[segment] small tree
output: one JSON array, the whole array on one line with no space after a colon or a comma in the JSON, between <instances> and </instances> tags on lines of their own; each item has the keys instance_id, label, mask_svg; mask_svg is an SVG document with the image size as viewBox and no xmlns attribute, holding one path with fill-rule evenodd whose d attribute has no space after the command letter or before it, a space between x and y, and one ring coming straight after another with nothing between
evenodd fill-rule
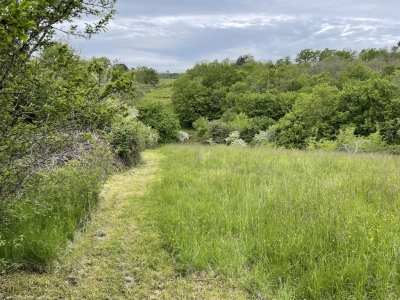
<instances>
[{"instance_id":1,"label":"small tree","mask_svg":"<svg viewBox=\"0 0 400 300\"><path fill-rule=\"evenodd\" d=\"M144 66L138 66L135 71L136 75L136 78L137 82L144 84L148 84L155 85L159 83L159 77L157 72L155 69Z\"/></svg>"}]
</instances>

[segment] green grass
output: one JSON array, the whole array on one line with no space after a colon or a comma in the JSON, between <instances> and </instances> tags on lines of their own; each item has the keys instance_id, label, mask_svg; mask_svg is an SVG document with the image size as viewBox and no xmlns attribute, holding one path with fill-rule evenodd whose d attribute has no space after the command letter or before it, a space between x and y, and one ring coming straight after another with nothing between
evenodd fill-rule
<instances>
[{"instance_id":1,"label":"green grass","mask_svg":"<svg viewBox=\"0 0 400 300\"><path fill-rule=\"evenodd\" d=\"M160 84L155 87L152 88L144 94L144 97L140 100L147 100L158 101L164 104L164 105L169 111L173 112L173 108L171 100L172 94L172 85L174 81L174 79L160 79Z\"/></svg>"},{"instance_id":2,"label":"green grass","mask_svg":"<svg viewBox=\"0 0 400 300\"><path fill-rule=\"evenodd\" d=\"M52 167L40 174L40 180L20 202L12 202L2 208L7 207L4 213L9 222L0 223L0 274L4 267L13 268L17 266L32 269L41 269L55 259L66 244L68 239L72 239L76 229L82 227L91 217L93 210L98 205L99 195L107 173L111 170L111 161L108 156L110 152L97 151L91 156L83 155L80 160L73 161L61 168Z\"/></svg>"},{"instance_id":3,"label":"green grass","mask_svg":"<svg viewBox=\"0 0 400 300\"><path fill-rule=\"evenodd\" d=\"M183 274L212 269L217 273L232 279L258 297L285 299L397 299L400 294L400 202L400 157L373 155L350 155L339 153L320 153L293 151L192 146L168 146L160 150L166 156L162 164L162 178L146 199L159 210L155 217L161 230L165 248L172 254L178 269Z\"/></svg>"},{"instance_id":4,"label":"green grass","mask_svg":"<svg viewBox=\"0 0 400 300\"><path fill-rule=\"evenodd\" d=\"M159 84L159 85L164 86L172 86L172 85L176 79L160 79Z\"/></svg>"},{"instance_id":5,"label":"green grass","mask_svg":"<svg viewBox=\"0 0 400 300\"><path fill-rule=\"evenodd\" d=\"M145 163L126 172L114 175L104 187L99 207L84 231L77 233L74 240L43 274L20 271L0 275L0 299L120 299L248 299L249 295L232 282L210 270L193 273L187 276L182 276L175 270L168 252L164 249L158 228L153 217L155 208L153 204L144 200L150 186L158 180L159 162L161 156L159 151L147 151L142 155Z\"/></svg>"}]
</instances>

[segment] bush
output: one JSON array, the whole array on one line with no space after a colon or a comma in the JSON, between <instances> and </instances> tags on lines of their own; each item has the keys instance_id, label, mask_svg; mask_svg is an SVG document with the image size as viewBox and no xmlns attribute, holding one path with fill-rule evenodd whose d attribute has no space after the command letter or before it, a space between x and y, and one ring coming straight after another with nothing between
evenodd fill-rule
<instances>
[{"instance_id":1,"label":"bush","mask_svg":"<svg viewBox=\"0 0 400 300\"><path fill-rule=\"evenodd\" d=\"M383 138L378 131L366 137L359 136L354 134L355 128L351 127L340 131L335 140L334 141L322 139L318 141L313 137L309 139L307 149L312 150L335 151L345 151L349 153L355 154L359 152L378 152L387 151L388 149L387 145Z\"/></svg>"},{"instance_id":2,"label":"bush","mask_svg":"<svg viewBox=\"0 0 400 300\"><path fill-rule=\"evenodd\" d=\"M276 121L268 117L263 116L261 117L257 117L253 118L249 124L242 130L240 136L244 141L248 143L252 142L253 138L257 134L261 131L265 131L266 130L271 126L277 123L276 122Z\"/></svg>"},{"instance_id":3,"label":"bush","mask_svg":"<svg viewBox=\"0 0 400 300\"><path fill-rule=\"evenodd\" d=\"M140 102L137 107L139 114L137 118L145 124L157 130L159 135L159 143L168 143L176 141L177 139L180 128L179 122L176 116L171 112L167 111L164 105L160 102L148 100Z\"/></svg>"},{"instance_id":4,"label":"bush","mask_svg":"<svg viewBox=\"0 0 400 300\"><path fill-rule=\"evenodd\" d=\"M179 139L181 143L184 143L188 142L189 138L189 134L183 131L179 131L178 138Z\"/></svg>"},{"instance_id":5,"label":"bush","mask_svg":"<svg viewBox=\"0 0 400 300\"><path fill-rule=\"evenodd\" d=\"M124 165L131 166L140 161L140 152L147 148L153 148L157 145L158 137L158 133L154 130L135 119L124 120L114 125L110 134L110 141L116 155Z\"/></svg>"},{"instance_id":6,"label":"bush","mask_svg":"<svg viewBox=\"0 0 400 300\"><path fill-rule=\"evenodd\" d=\"M209 122L206 117L201 117L198 119L192 124L195 131L196 136L201 139L201 138L205 137L206 134L209 128Z\"/></svg>"},{"instance_id":7,"label":"bush","mask_svg":"<svg viewBox=\"0 0 400 300\"><path fill-rule=\"evenodd\" d=\"M225 138L225 140L229 146L239 146L243 147L247 146L246 142L241 139L240 140L240 135L239 131L234 131L230 133L229 137Z\"/></svg>"},{"instance_id":8,"label":"bush","mask_svg":"<svg viewBox=\"0 0 400 300\"><path fill-rule=\"evenodd\" d=\"M253 140L255 144L260 145L273 142L275 137L276 131L274 127L271 127L271 128L265 131L260 131L257 135L256 133Z\"/></svg>"},{"instance_id":9,"label":"bush","mask_svg":"<svg viewBox=\"0 0 400 300\"><path fill-rule=\"evenodd\" d=\"M207 138L217 144L221 144L225 143L225 138L227 138L228 137L230 133L230 129L229 125L219 120L214 120L209 123L209 128L207 134Z\"/></svg>"}]
</instances>

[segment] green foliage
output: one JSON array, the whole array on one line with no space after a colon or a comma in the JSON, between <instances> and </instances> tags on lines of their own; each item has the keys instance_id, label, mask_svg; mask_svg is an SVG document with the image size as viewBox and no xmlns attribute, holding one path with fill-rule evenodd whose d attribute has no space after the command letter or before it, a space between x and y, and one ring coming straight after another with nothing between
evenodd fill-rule
<instances>
[{"instance_id":1,"label":"green foliage","mask_svg":"<svg viewBox=\"0 0 400 300\"><path fill-rule=\"evenodd\" d=\"M387 145L379 131L373 133L366 137L355 135L355 127L350 127L345 129L340 130L335 140L330 140L322 139L318 141L313 137L309 139L307 149L312 150L335 151L345 151L351 154L355 154L359 152L382 152L387 151Z\"/></svg>"},{"instance_id":2,"label":"green foliage","mask_svg":"<svg viewBox=\"0 0 400 300\"><path fill-rule=\"evenodd\" d=\"M124 165L129 167L138 163L141 157L140 154L144 149L153 148L157 145L158 139L158 133L156 130L146 126L142 123L135 119L125 119L113 124L113 125L109 138L116 155L122 161Z\"/></svg>"},{"instance_id":3,"label":"green foliage","mask_svg":"<svg viewBox=\"0 0 400 300\"><path fill-rule=\"evenodd\" d=\"M275 126L271 126L268 130L263 131L259 131L259 133L254 135L253 142L254 144L259 145L267 145L265 144L271 143L275 140L276 130Z\"/></svg>"},{"instance_id":4,"label":"green foliage","mask_svg":"<svg viewBox=\"0 0 400 300\"><path fill-rule=\"evenodd\" d=\"M231 129L229 125L219 120L215 120L210 122L208 127L207 138L217 144L224 144L226 139L229 135L231 131Z\"/></svg>"},{"instance_id":5,"label":"green foliage","mask_svg":"<svg viewBox=\"0 0 400 300\"><path fill-rule=\"evenodd\" d=\"M177 140L180 127L179 122L176 116L165 108L163 104L158 101L154 101L149 100L145 101L141 101L137 106L138 112L139 112L138 119L148 126L150 126L158 131L160 139L159 138L160 143L168 143L173 142Z\"/></svg>"},{"instance_id":6,"label":"green foliage","mask_svg":"<svg viewBox=\"0 0 400 300\"><path fill-rule=\"evenodd\" d=\"M83 225L85 221L90 220L92 211L98 203L100 191L107 176L112 170L112 156L108 148L102 141L92 138L87 141L84 147L75 149L70 155L76 155L79 159L72 159L62 166L49 165L37 175L37 184L24 193L24 201L14 202L2 207L2 218L4 222L0 224L0 241L4 241L0 248L0 258L4 260L9 264L16 263L28 268L45 265L53 260L59 252L60 248L64 247L67 240L73 238L75 230Z\"/></svg>"},{"instance_id":7,"label":"green foliage","mask_svg":"<svg viewBox=\"0 0 400 300\"><path fill-rule=\"evenodd\" d=\"M305 147L307 138L311 136L315 135L318 140L322 138L328 139L332 139L335 135L342 122L342 115L339 111L339 89L323 84L314 88L311 94L298 93L298 98L295 103L291 112L285 115L277 124L277 134L276 139L277 145L293 148L301 148Z\"/></svg>"},{"instance_id":8,"label":"green foliage","mask_svg":"<svg viewBox=\"0 0 400 300\"><path fill-rule=\"evenodd\" d=\"M251 119L251 122L240 131L240 135L243 140L248 143L250 143L253 139L255 135L261 131L268 129L272 125L276 124L276 121L270 118L265 116L260 116L262 117L256 117Z\"/></svg>"},{"instance_id":9,"label":"green foliage","mask_svg":"<svg viewBox=\"0 0 400 300\"><path fill-rule=\"evenodd\" d=\"M351 82L356 81L363 81L367 80L371 78L375 78L379 77L378 73L373 71L365 65L363 64L360 64L356 65L349 65L339 77L339 84L342 88L345 83L351 84Z\"/></svg>"},{"instance_id":10,"label":"green foliage","mask_svg":"<svg viewBox=\"0 0 400 300\"><path fill-rule=\"evenodd\" d=\"M340 111L344 112L345 123L355 125L355 134L365 136L367 136L379 129L386 139L387 138L389 143L392 143L398 139L396 131L397 131L396 120L400 114L400 100L398 97L398 88L387 79L370 79L363 81L354 82L353 84L347 84L343 87L343 91L340 95Z\"/></svg>"},{"instance_id":11,"label":"green foliage","mask_svg":"<svg viewBox=\"0 0 400 300\"><path fill-rule=\"evenodd\" d=\"M236 104L235 109L245 114L251 118L263 116L271 118L277 120L283 117L284 113L275 93L271 92L261 93L263 94L253 93L248 92L237 97L235 102Z\"/></svg>"},{"instance_id":12,"label":"green foliage","mask_svg":"<svg viewBox=\"0 0 400 300\"><path fill-rule=\"evenodd\" d=\"M53 155L66 149L75 143L80 143L74 140L75 132L107 131L118 116L126 112L126 108L118 101L117 96L122 93L134 92L135 87L131 84L134 77L133 71L122 73L115 69L109 60L105 58L94 58L86 62L67 45L56 43L52 43L33 60L29 60L9 84L0 91L0 115L2 119L0 127L0 134L2 138L0 142L0 179L3 183L0 187L0 205L7 201L14 201L16 197L22 196L25 185L29 187L29 179L35 177L35 173L49 163Z\"/></svg>"},{"instance_id":13,"label":"green foliage","mask_svg":"<svg viewBox=\"0 0 400 300\"><path fill-rule=\"evenodd\" d=\"M276 62L268 61L264 63L258 62L253 59L246 60L247 56L241 56L235 61L225 60L221 62L200 62L181 76L174 84L173 106L182 124L189 126L201 117L211 120L220 120L230 126L232 131L239 131L242 139L249 143L257 133L265 130L276 122L276 137L274 146L303 149L320 141L326 144L333 142L341 129L355 127L355 135L365 138L378 131L388 146L400 144L400 123L399 119L400 95L400 77L396 69L400 60L400 53L396 46L390 52L386 49L365 49L359 53L350 49L336 50L327 48L323 50L303 49L296 57L297 64L292 64L289 56ZM258 120L266 120L265 124L258 124Z\"/></svg>"},{"instance_id":14,"label":"green foliage","mask_svg":"<svg viewBox=\"0 0 400 300\"><path fill-rule=\"evenodd\" d=\"M144 66L138 66L135 70L136 78L137 82L144 84L148 84L155 85L159 83L159 77L157 72L155 69Z\"/></svg>"},{"instance_id":15,"label":"green foliage","mask_svg":"<svg viewBox=\"0 0 400 300\"><path fill-rule=\"evenodd\" d=\"M196 135L199 138L203 138L206 134L209 128L209 122L205 117L201 117L198 119L192 124L194 129L195 129Z\"/></svg>"},{"instance_id":16,"label":"green foliage","mask_svg":"<svg viewBox=\"0 0 400 300\"><path fill-rule=\"evenodd\" d=\"M194 121L203 116L207 118L209 113L208 107L212 105L210 102L210 90L196 81L192 80L186 73L176 80L173 86L173 90L172 103L182 125L190 126ZM220 109L214 107L214 111L211 111L212 115L218 117L221 113Z\"/></svg>"},{"instance_id":17,"label":"green foliage","mask_svg":"<svg viewBox=\"0 0 400 300\"><path fill-rule=\"evenodd\" d=\"M172 101L175 110L182 124L190 126L196 120L200 117L205 117L210 120L216 119L220 118L224 111L228 108L228 104L226 100L226 96L229 91L229 87L237 82L241 80L241 75L235 66L225 59L221 62L215 61L210 63L206 62L199 63L178 78L173 85L173 96Z\"/></svg>"},{"instance_id":18,"label":"green foliage","mask_svg":"<svg viewBox=\"0 0 400 300\"><path fill-rule=\"evenodd\" d=\"M31 19L30 13L39 3L39 1L17 1L9 0L0 3L0 34L6 37L7 42L10 43L14 38L18 38L20 41L27 42L27 37L25 32L28 30L37 29L35 20Z\"/></svg>"}]
</instances>

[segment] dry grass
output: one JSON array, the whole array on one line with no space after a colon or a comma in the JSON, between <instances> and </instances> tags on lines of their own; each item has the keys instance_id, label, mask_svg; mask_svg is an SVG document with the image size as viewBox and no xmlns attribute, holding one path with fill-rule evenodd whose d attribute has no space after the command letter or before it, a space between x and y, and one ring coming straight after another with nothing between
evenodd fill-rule
<instances>
[{"instance_id":1,"label":"dry grass","mask_svg":"<svg viewBox=\"0 0 400 300\"><path fill-rule=\"evenodd\" d=\"M104 188L102 202L92 221L63 252L57 261L43 273L18 272L0 276L0 299L245 299L250 296L224 278L212 272L199 272L185 276L180 275L173 267L170 255L163 249L158 229L152 219L152 208L140 200L146 193L149 186L157 180L158 163L161 157L158 151L148 151L143 154L144 164L122 174L115 175Z\"/></svg>"}]
</instances>

